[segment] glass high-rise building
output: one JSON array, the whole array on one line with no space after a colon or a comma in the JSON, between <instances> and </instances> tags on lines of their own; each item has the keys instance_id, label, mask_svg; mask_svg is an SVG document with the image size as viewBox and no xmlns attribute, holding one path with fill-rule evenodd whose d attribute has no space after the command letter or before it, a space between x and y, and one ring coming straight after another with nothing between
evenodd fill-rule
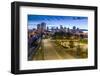
<instances>
[{"instance_id":1,"label":"glass high-rise building","mask_svg":"<svg viewBox=\"0 0 100 76\"><path fill-rule=\"evenodd\" d=\"M43 22L39 24L37 24L37 29L47 30L46 29L46 24L47 23Z\"/></svg>"},{"instance_id":2,"label":"glass high-rise building","mask_svg":"<svg viewBox=\"0 0 100 76\"><path fill-rule=\"evenodd\" d=\"M41 28L42 30L46 30L46 23L44 22L41 23Z\"/></svg>"}]
</instances>

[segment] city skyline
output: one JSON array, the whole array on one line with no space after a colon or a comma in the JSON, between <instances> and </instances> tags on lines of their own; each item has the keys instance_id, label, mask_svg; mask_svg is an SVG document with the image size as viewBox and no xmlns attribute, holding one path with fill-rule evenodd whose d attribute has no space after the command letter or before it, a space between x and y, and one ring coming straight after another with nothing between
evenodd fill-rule
<instances>
[{"instance_id":1,"label":"city skyline","mask_svg":"<svg viewBox=\"0 0 100 76\"><path fill-rule=\"evenodd\" d=\"M61 24L62 26L65 27L72 29L73 27L74 26L81 29L88 29L88 17L73 16L57 16L43 15L28 15L28 29L30 29L37 28L37 24L44 22L46 23L47 27L49 27L51 30L52 27L56 28L57 26L59 29Z\"/></svg>"}]
</instances>

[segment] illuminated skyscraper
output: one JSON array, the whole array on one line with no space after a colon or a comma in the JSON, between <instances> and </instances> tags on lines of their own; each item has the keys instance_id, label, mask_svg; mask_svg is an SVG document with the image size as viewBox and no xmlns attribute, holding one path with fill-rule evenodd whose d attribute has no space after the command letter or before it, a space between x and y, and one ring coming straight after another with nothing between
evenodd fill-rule
<instances>
[{"instance_id":1,"label":"illuminated skyscraper","mask_svg":"<svg viewBox=\"0 0 100 76\"><path fill-rule=\"evenodd\" d=\"M37 29L46 30L46 23L42 22L41 24L37 24Z\"/></svg>"},{"instance_id":2,"label":"illuminated skyscraper","mask_svg":"<svg viewBox=\"0 0 100 76\"><path fill-rule=\"evenodd\" d=\"M76 30L76 28L77 27L73 26L73 30Z\"/></svg>"},{"instance_id":3,"label":"illuminated skyscraper","mask_svg":"<svg viewBox=\"0 0 100 76\"><path fill-rule=\"evenodd\" d=\"M41 29L41 25L39 24L37 24L37 29Z\"/></svg>"},{"instance_id":4,"label":"illuminated skyscraper","mask_svg":"<svg viewBox=\"0 0 100 76\"><path fill-rule=\"evenodd\" d=\"M42 30L46 30L46 23L44 22L41 23L41 28Z\"/></svg>"},{"instance_id":5,"label":"illuminated skyscraper","mask_svg":"<svg viewBox=\"0 0 100 76\"><path fill-rule=\"evenodd\" d=\"M62 24L61 26L60 24L60 30L64 29L63 28Z\"/></svg>"},{"instance_id":6,"label":"illuminated skyscraper","mask_svg":"<svg viewBox=\"0 0 100 76\"><path fill-rule=\"evenodd\" d=\"M47 25L47 31L49 31L49 27Z\"/></svg>"}]
</instances>

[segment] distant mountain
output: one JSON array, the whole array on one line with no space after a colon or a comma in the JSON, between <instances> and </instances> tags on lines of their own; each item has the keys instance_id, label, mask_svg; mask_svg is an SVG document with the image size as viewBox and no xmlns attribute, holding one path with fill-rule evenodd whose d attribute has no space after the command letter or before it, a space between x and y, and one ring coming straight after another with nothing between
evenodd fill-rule
<instances>
[{"instance_id":1,"label":"distant mountain","mask_svg":"<svg viewBox=\"0 0 100 76\"><path fill-rule=\"evenodd\" d=\"M79 29L82 31L88 31L88 29Z\"/></svg>"}]
</instances>

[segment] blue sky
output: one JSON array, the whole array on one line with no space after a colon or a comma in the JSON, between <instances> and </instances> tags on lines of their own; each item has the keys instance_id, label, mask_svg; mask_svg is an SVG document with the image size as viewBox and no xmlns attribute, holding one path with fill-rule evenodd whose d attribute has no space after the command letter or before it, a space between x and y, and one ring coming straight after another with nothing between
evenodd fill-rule
<instances>
[{"instance_id":1,"label":"blue sky","mask_svg":"<svg viewBox=\"0 0 100 76\"><path fill-rule=\"evenodd\" d=\"M48 28L54 27L58 27L59 29L60 25L64 25L62 26L65 27L69 28L67 27L72 28L74 26L75 26L81 29L88 29L88 17L76 16L57 16L53 15L55 16L51 15L30 15L26 16L28 17L28 27L29 29L36 28L37 24L42 23L40 22L45 22L46 24L46 26L50 27Z\"/></svg>"}]
</instances>

